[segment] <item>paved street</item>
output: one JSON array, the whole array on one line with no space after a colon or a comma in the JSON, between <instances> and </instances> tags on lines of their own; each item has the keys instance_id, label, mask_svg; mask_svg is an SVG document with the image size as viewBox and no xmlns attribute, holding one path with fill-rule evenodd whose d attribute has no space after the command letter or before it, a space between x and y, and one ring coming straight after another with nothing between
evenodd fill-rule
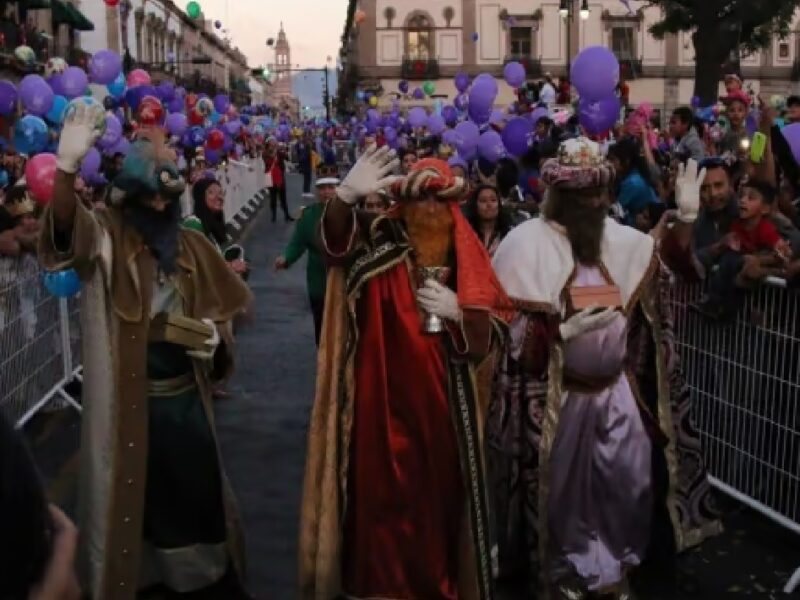
<instances>
[{"instance_id":1,"label":"paved street","mask_svg":"<svg viewBox=\"0 0 800 600\"><path fill-rule=\"evenodd\" d=\"M314 391L315 355L312 321L305 292L304 259L288 272L274 273L271 264L291 235L292 225L279 220L272 225L268 206L247 229L245 248L252 265L251 285L257 299L254 320L238 334L238 371L230 387L233 399L217 403L219 432L226 466L239 500L246 528L249 566L249 589L259 599L291 600L295 594L297 525L308 419ZM647 577L638 591L640 599L667 600L737 598L787 599L779 591L793 570L800 565L800 540L734 503L727 503L726 534L679 559L675 568L674 587L658 579ZM56 418L33 424L27 429L56 501L69 507L74 499L75 448L78 422L71 411L64 411ZM289 201L292 213L296 215L302 202L298 178L291 175ZM502 593L502 600L526 598L511 587Z\"/></svg>"}]
</instances>

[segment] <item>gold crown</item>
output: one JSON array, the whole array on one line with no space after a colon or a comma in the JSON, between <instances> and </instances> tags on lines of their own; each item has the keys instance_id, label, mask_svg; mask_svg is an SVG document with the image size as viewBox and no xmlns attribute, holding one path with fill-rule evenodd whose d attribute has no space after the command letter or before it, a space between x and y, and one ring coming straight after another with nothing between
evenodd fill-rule
<instances>
[{"instance_id":1,"label":"gold crown","mask_svg":"<svg viewBox=\"0 0 800 600\"><path fill-rule=\"evenodd\" d=\"M558 156L558 161L562 166L575 167L597 167L603 165L605 161L598 144L584 137L580 137L567 140L560 145Z\"/></svg>"}]
</instances>

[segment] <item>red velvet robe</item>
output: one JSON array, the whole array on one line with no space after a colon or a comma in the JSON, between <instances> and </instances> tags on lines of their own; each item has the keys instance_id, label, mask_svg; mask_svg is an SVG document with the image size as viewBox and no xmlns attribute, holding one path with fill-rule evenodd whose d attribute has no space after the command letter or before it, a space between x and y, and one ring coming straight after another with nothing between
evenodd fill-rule
<instances>
[{"instance_id":1,"label":"red velvet robe","mask_svg":"<svg viewBox=\"0 0 800 600\"><path fill-rule=\"evenodd\" d=\"M448 401L445 336L422 333L420 314L406 263L401 263L366 283L358 304L359 339L355 361L355 409L350 451L349 479L344 538L344 591L358 598L456 599L457 593L460 529L463 525L465 502L458 448Z\"/></svg>"}]
</instances>

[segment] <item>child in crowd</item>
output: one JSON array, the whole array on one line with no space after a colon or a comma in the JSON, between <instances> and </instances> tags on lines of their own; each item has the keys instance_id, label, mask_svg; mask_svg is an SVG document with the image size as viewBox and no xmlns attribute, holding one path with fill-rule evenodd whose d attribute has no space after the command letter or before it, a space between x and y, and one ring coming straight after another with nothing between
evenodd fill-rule
<instances>
[{"instance_id":1,"label":"child in crowd","mask_svg":"<svg viewBox=\"0 0 800 600\"><path fill-rule=\"evenodd\" d=\"M751 102L749 96L744 92L739 90L729 94L723 100L726 106L726 112L730 126L719 144L719 154L730 153L740 159L746 159L745 152L749 147L744 145L744 140L749 139L746 124L747 117Z\"/></svg>"},{"instance_id":2,"label":"child in crowd","mask_svg":"<svg viewBox=\"0 0 800 600\"><path fill-rule=\"evenodd\" d=\"M727 319L734 318L743 298L743 289L762 277L761 268L785 263L791 256L790 246L782 237L770 217L777 193L772 185L762 180L751 179L743 186L739 201L739 218L732 223L729 233L717 244L721 252L717 270L710 274L708 297L701 307L702 312L714 318Z\"/></svg>"}]
</instances>

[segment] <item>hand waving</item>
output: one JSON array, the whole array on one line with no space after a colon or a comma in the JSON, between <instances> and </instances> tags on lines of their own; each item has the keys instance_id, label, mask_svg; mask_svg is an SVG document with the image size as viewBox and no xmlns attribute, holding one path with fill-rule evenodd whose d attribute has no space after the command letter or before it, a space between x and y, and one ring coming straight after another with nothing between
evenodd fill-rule
<instances>
[{"instance_id":1,"label":"hand waving","mask_svg":"<svg viewBox=\"0 0 800 600\"><path fill-rule=\"evenodd\" d=\"M694 223L698 216L700 205L700 189L705 178L706 174L706 168L702 169L698 175L698 163L693 159L689 159L687 165L680 164L675 186L675 194L678 211L677 217L681 222L688 223Z\"/></svg>"},{"instance_id":2,"label":"hand waving","mask_svg":"<svg viewBox=\"0 0 800 600\"><path fill-rule=\"evenodd\" d=\"M87 104L81 99L76 99L69 104L66 110L66 116L60 138L57 155L57 165L59 169L67 173L76 173L80 163L102 133L97 124L102 121L104 112L103 107L98 104Z\"/></svg>"},{"instance_id":3,"label":"hand waving","mask_svg":"<svg viewBox=\"0 0 800 600\"><path fill-rule=\"evenodd\" d=\"M399 166L399 162L394 151L390 150L388 145L378 149L373 145L367 149L351 169L347 176L337 189L337 196L347 204L352 206L361 198L371 193L389 186L401 177L393 176L389 174Z\"/></svg>"}]
</instances>

